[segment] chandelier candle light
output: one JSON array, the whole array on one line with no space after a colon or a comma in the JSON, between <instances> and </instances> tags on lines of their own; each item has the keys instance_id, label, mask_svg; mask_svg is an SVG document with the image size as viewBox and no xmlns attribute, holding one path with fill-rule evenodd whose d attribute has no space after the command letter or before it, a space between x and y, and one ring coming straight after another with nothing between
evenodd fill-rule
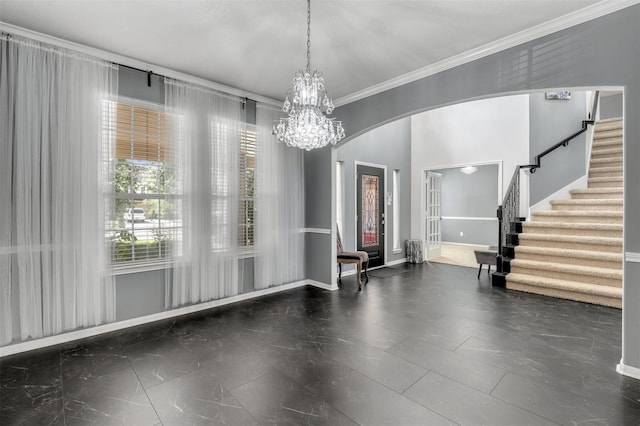
<instances>
[{"instance_id":1,"label":"chandelier candle light","mask_svg":"<svg viewBox=\"0 0 640 426\"><path fill-rule=\"evenodd\" d=\"M316 70L312 74L310 63L311 58L310 51L310 0L307 0L307 63L305 72L301 70L296 73L283 105L283 111L289 115L274 123L273 132L280 142L284 142L288 146L297 147L309 151L313 149L323 147L330 143L334 145L344 137L345 133L341 122L329 117L335 107L326 91L322 74Z\"/></svg>"}]
</instances>

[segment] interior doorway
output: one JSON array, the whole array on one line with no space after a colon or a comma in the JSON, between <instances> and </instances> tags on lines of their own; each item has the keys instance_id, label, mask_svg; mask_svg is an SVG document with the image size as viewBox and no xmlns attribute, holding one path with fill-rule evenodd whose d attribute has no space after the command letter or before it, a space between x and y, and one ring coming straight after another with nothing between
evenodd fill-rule
<instances>
[{"instance_id":1,"label":"interior doorway","mask_svg":"<svg viewBox=\"0 0 640 426\"><path fill-rule=\"evenodd\" d=\"M357 164L356 175L357 200L356 205L356 234L357 250L366 251L369 256L369 268L385 265L384 249L385 245L385 220L384 205L385 183L385 168L367 165Z\"/></svg>"},{"instance_id":2,"label":"interior doorway","mask_svg":"<svg viewBox=\"0 0 640 426\"><path fill-rule=\"evenodd\" d=\"M441 190L442 174L430 171L426 171L426 207L425 218L426 222L425 227L426 232L425 235L426 248L425 252L426 260L432 259L441 256L442 231L441 224Z\"/></svg>"}]
</instances>

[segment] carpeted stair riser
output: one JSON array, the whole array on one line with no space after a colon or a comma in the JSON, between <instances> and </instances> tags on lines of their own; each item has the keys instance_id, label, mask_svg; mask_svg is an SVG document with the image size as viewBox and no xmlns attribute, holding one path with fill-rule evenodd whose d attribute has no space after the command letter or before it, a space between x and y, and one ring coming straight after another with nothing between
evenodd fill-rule
<instances>
[{"instance_id":1,"label":"carpeted stair riser","mask_svg":"<svg viewBox=\"0 0 640 426\"><path fill-rule=\"evenodd\" d=\"M601 168L592 169L589 173L589 178L622 178L623 174L622 167L603 167Z\"/></svg>"},{"instance_id":2,"label":"carpeted stair riser","mask_svg":"<svg viewBox=\"0 0 640 426\"><path fill-rule=\"evenodd\" d=\"M594 168L605 167L612 167L623 166L623 157L619 156L618 157L604 158L596 158L591 160L590 166L590 170L594 170Z\"/></svg>"},{"instance_id":3,"label":"carpeted stair riser","mask_svg":"<svg viewBox=\"0 0 640 426\"><path fill-rule=\"evenodd\" d=\"M585 211L623 211L623 200L619 199L617 200L613 199L605 200L575 200L554 200L550 202L553 210Z\"/></svg>"},{"instance_id":4,"label":"carpeted stair riser","mask_svg":"<svg viewBox=\"0 0 640 426\"><path fill-rule=\"evenodd\" d=\"M609 278L591 275L578 274L570 272L564 272L552 271L541 268L530 268L519 266L513 263L517 260L515 258L511 263L511 273L514 273L539 277L544 277L580 283L592 284L601 286L622 287L622 278Z\"/></svg>"},{"instance_id":5,"label":"carpeted stair riser","mask_svg":"<svg viewBox=\"0 0 640 426\"><path fill-rule=\"evenodd\" d=\"M623 130L620 128L612 128L606 129L598 128L594 131L594 135L593 139L595 143L596 142L604 139L623 138Z\"/></svg>"},{"instance_id":6,"label":"carpeted stair riser","mask_svg":"<svg viewBox=\"0 0 640 426\"><path fill-rule=\"evenodd\" d=\"M577 293L581 294L611 298L621 298L622 294L622 288L618 287L606 286L562 280L552 278L524 275L516 273L511 273L509 282L517 284L542 287L542 289L549 290L573 291Z\"/></svg>"},{"instance_id":7,"label":"carpeted stair riser","mask_svg":"<svg viewBox=\"0 0 640 426\"><path fill-rule=\"evenodd\" d=\"M592 158L614 158L623 156L623 151L622 147L611 147L613 148L603 149L600 148L596 149L592 149Z\"/></svg>"},{"instance_id":8,"label":"carpeted stair riser","mask_svg":"<svg viewBox=\"0 0 640 426\"><path fill-rule=\"evenodd\" d=\"M575 189L570 191L572 199L590 199L594 200L611 199L622 199L623 195L622 188L592 188L588 189Z\"/></svg>"},{"instance_id":9,"label":"carpeted stair riser","mask_svg":"<svg viewBox=\"0 0 640 426\"><path fill-rule=\"evenodd\" d=\"M591 171L588 180L588 188L608 188L606 187L614 188L623 188L623 180L622 176L618 177L595 177L591 176Z\"/></svg>"},{"instance_id":10,"label":"carpeted stair riser","mask_svg":"<svg viewBox=\"0 0 640 426\"><path fill-rule=\"evenodd\" d=\"M575 250L563 250L563 256L559 256L555 254L550 253L550 249L546 247L542 248L548 253L533 253L521 250L528 248L535 248L518 246L516 249L516 257L517 259L538 261L580 266L590 266L603 268L618 269L622 269L622 264L621 260L611 260L593 259L575 256L572 255L572 252L580 252ZM598 254L601 252L593 252ZM605 254L612 254L610 253L602 253Z\"/></svg>"},{"instance_id":11,"label":"carpeted stair riser","mask_svg":"<svg viewBox=\"0 0 640 426\"><path fill-rule=\"evenodd\" d=\"M622 148L622 138L614 138L610 139L603 139L598 141L594 141L591 145L591 156L601 150L616 149Z\"/></svg>"},{"instance_id":12,"label":"carpeted stair riser","mask_svg":"<svg viewBox=\"0 0 640 426\"><path fill-rule=\"evenodd\" d=\"M582 236L586 237L588 236L622 238L622 225L612 224L601 224L587 223L583 224L563 222L539 222L533 221L523 224L523 232L528 233L551 235Z\"/></svg>"},{"instance_id":13,"label":"carpeted stair riser","mask_svg":"<svg viewBox=\"0 0 640 426\"><path fill-rule=\"evenodd\" d=\"M622 309L622 300L618 298L599 296L555 289L549 289L525 284L510 282L507 275L507 281L506 288L512 290L520 291L548 296L558 298L565 299L611 307Z\"/></svg>"},{"instance_id":14,"label":"carpeted stair riser","mask_svg":"<svg viewBox=\"0 0 640 426\"><path fill-rule=\"evenodd\" d=\"M531 234L520 234L519 243L522 246L560 248L568 250L575 250L598 251L613 253L622 253L622 243L621 239L599 239L596 241L594 237L590 243L589 238L575 237L566 237L562 239L558 236L549 235L547 239L543 239L544 234L537 234L536 238L532 238Z\"/></svg>"},{"instance_id":15,"label":"carpeted stair riser","mask_svg":"<svg viewBox=\"0 0 640 426\"><path fill-rule=\"evenodd\" d=\"M605 147L601 146L591 147L591 159L609 158L613 158L622 157L624 153L622 148L622 144L618 144L620 145Z\"/></svg>"},{"instance_id":16,"label":"carpeted stair riser","mask_svg":"<svg viewBox=\"0 0 640 426\"><path fill-rule=\"evenodd\" d=\"M557 210L551 210L547 211L532 212L532 221L557 222L561 222L580 223L584 224L588 223L601 224L605 223L616 224L622 224L623 214L622 212L601 212L579 211Z\"/></svg>"}]
</instances>

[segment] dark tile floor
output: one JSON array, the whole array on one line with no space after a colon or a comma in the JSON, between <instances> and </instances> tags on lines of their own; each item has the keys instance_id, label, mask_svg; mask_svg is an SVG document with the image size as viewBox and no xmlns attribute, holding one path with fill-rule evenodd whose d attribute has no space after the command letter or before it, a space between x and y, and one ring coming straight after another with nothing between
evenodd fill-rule
<instances>
[{"instance_id":1,"label":"dark tile floor","mask_svg":"<svg viewBox=\"0 0 640 426\"><path fill-rule=\"evenodd\" d=\"M619 375L614 371L621 354L621 311L492 288L485 273L478 282L475 269L438 264L405 265L373 275L363 292L356 292L354 277L346 278L340 291L330 292L309 286L184 317L0 360L0 424L120 424L131 425L214 424L437 425L441 424L530 425L562 424L640 425L640 382Z\"/></svg>"}]
</instances>

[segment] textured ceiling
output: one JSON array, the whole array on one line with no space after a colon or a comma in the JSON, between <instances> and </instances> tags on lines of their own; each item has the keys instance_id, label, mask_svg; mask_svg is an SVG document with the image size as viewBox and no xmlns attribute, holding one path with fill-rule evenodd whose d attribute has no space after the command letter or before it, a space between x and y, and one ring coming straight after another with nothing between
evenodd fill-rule
<instances>
[{"instance_id":1,"label":"textured ceiling","mask_svg":"<svg viewBox=\"0 0 640 426\"><path fill-rule=\"evenodd\" d=\"M306 2L302 0L128 0L0 0L0 21L67 40L137 59L146 63L171 69L275 99L282 99L295 72L306 65ZM312 67L323 71L329 92L336 99L406 74L594 4L597 0L313 0L312 5Z\"/></svg>"}]
</instances>

